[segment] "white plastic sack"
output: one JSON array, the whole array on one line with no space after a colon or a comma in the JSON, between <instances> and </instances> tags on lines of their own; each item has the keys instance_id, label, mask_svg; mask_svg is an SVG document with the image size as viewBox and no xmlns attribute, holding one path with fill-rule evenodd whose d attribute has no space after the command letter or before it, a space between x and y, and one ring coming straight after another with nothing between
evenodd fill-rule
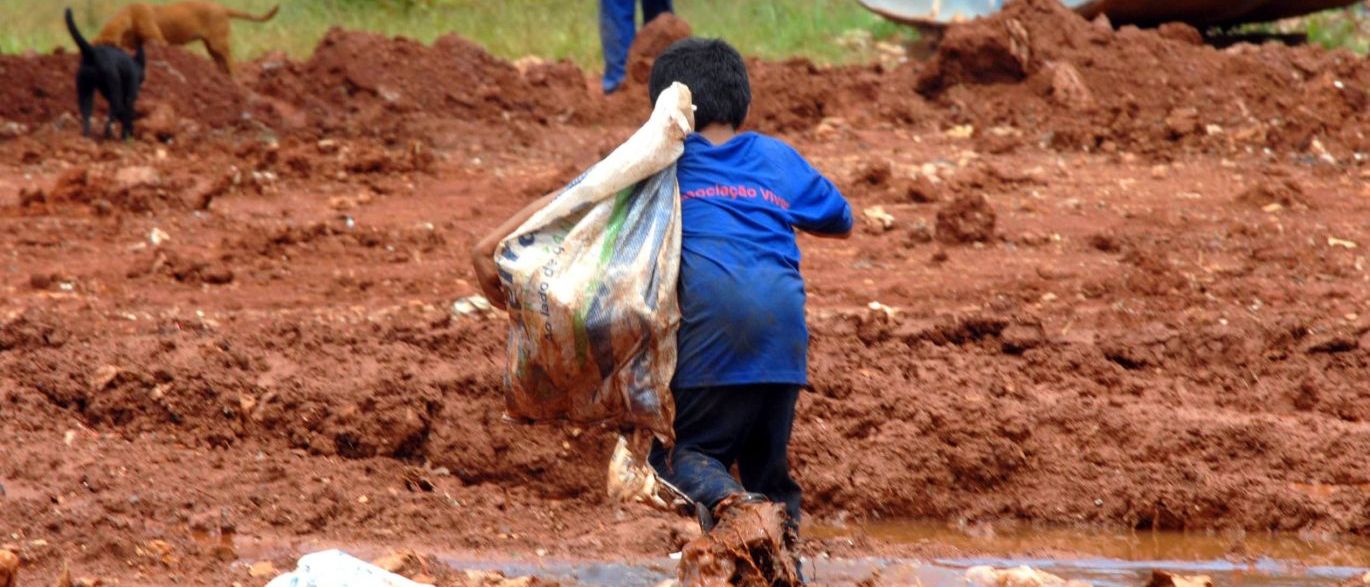
<instances>
[{"instance_id":1,"label":"white plastic sack","mask_svg":"<svg viewBox=\"0 0 1370 587\"><path fill-rule=\"evenodd\" d=\"M294 571L278 576L268 583L265 587L434 587L430 584L418 583L397 574L389 572L363 560L358 559L339 550L334 549L307 554L300 558Z\"/></svg>"},{"instance_id":2,"label":"white plastic sack","mask_svg":"<svg viewBox=\"0 0 1370 587\"><path fill-rule=\"evenodd\" d=\"M566 420L582 423L609 421L651 431L663 440L672 440L673 401L669 389L676 362L676 334L679 324L677 286L680 252L680 200L674 165L694 124L690 91L678 82L660 94L650 120L626 142L568 186L499 245L495 258L508 300L510 321L506 383L507 416L531 421Z\"/></svg>"}]
</instances>

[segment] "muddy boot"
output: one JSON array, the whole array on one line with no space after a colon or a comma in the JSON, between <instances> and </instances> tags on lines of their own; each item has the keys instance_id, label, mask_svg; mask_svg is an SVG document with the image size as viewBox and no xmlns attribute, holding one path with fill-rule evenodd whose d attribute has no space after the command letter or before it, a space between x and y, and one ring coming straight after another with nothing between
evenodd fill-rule
<instances>
[{"instance_id":1,"label":"muddy boot","mask_svg":"<svg viewBox=\"0 0 1370 587\"><path fill-rule=\"evenodd\" d=\"M792 587L801 584L795 576L794 558L786 544L786 516L782 505L774 503L757 494L735 494L719 503L709 517L717 523L710 532L692 541L683 548L679 571L680 580L685 587L711 587L727 585L751 587Z\"/></svg>"},{"instance_id":2,"label":"muddy boot","mask_svg":"<svg viewBox=\"0 0 1370 587\"><path fill-rule=\"evenodd\" d=\"M698 502L694 504L696 516L703 533L711 532L726 512L735 507L745 503L765 503L769 499L762 494L752 493L737 493L723 499L711 510L703 504Z\"/></svg>"},{"instance_id":3,"label":"muddy boot","mask_svg":"<svg viewBox=\"0 0 1370 587\"><path fill-rule=\"evenodd\" d=\"M722 520L725 516L743 508L745 504L757 504L768 503L770 500L765 495L757 493L746 492L733 494L725 498L715 505L712 518L716 521Z\"/></svg>"}]
</instances>

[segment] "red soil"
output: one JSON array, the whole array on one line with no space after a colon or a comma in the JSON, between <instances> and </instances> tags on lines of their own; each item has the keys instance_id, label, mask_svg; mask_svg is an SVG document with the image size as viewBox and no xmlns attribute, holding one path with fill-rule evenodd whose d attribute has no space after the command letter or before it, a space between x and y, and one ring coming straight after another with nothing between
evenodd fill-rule
<instances>
[{"instance_id":1,"label":"red soil","mask_svg":"<svg viewBox=\"0 0 1370 587\"><path fill-rule=\"evenodd\" d=\"M627 557L666 553L691 539L690 522L604 503L603 475L612 436L605 431L512 426L501 420L502 323L493 317L453 315L450 302L476 292L466 253L473 240L531 198L556 187L626 137L647 110L641 94L600 97L574 66L548 63L520 70L453 36L433 46L333 30L308 62L259 59L236 84L179 49L155 53L145 96L161 124L130 145L84 141L71 123L73 55L0 58L0 116L28 127L0 143L0 418L0 540L22 555L24 581L49 582L65 560L81 573L141 583L264 583L246 565L264 559L289 569L293 556L329 543L357 549ZM891 69L753 62L753 128L782 135L843 186L856 209L882 204L896 225L839 242L802 238L810 303L812 392L802 397L792 457L813 519L917 517L975 524L1030 522L1152 528L1227 528L1370 534L1370 298L1363 247L1370 246L1365 59L1308 48L1248 47L1216 52L1173 33L1101 30L1043 1L1016 2L1000 16L953 29L932 63ZM985 216L993 214L992 232L928 244L948 221ZM969 123L971 138L943 131Z\"/></svg>"}]
</instances>

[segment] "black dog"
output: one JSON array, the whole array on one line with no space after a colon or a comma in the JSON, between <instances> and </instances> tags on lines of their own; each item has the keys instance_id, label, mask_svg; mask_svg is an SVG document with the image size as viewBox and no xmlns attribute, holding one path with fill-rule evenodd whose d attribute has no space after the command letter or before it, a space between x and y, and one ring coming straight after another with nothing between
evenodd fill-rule
<instances>
[{"instance_id":1,"label":"black dog","mask_svg":"<svg viewBox=\"0 0 1370 587\"><path fill-rule=\"evenodd\" d=\"M146 58L141 45L137 50L136 55L131 57L122 49L107 45L92 46L81 34L74 23L72 11L68 6L65 12L66 26L80 49L81 59L76 78L79 109L82 117L83 136L89 136L94 97L96 89L103 95L109 107L109 116L105 128L105 138L111 138L113 121L117 118L121 124L121 137L126 140L133 135L134 108L145 74Z\"/></svg>"}]
</instances>

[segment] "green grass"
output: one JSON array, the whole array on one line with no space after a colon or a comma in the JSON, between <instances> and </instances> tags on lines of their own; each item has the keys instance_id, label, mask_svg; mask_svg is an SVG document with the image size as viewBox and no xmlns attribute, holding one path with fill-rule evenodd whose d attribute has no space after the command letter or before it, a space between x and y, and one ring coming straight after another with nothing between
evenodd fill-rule
<instances>
[{"instance_id":1,"label":"green grass","mask_svg":"<svg viewBox=\"0 0 1370 587\"><path fill-rule=\"evenodd\" d=\"M1304 33L1308 42L1331 49L1344 48L1363 55L1370 51L1370 6L1360 4L1345 8L1329 10L1300 17L1290 18L1274 22L1243 25L1233 28L1232 32L1240 34L1293 34Z\"/></svg>"},{"instance_id":2,"label":"green grass","mask_svg":"<svg viewBox=\"0 0 1370 587\"><path fill-rule=\"evenodd\" d=\"M1308 41L1330 48L1343 47L1364 55L1370 51L1370 13L1363 6L1358 10L1354 8L1318 13L1305 18Z\"/></svg>"},{"instance_id":3,"label":"green grass","mask_svg":"<svg viewBox=\"0 0 1370 587\"><path fill-rule=\"evenodd\" d=\"M567 58L592 71L601 69L596 0L281 0L281 14L266 24L239 22L234 27L234 54L249 59L277 49L297 58L306 58L329 27L335 26L410 37L427 42L452 31L471 39L507 60L529 55L558 59ZM874 55L869 43L841 43L843 37L863 36L877 40L913 39L914 32L868 13L853 0L675 0L678 13L691 23L698 35L726 38L745 54L772 59L803 56L824 64L870 60ZM57 46L74 47L62 24L61 10L65 3L45 0L0 0L0 52L48 51ZM1344 47L1363 53L1370 49L1370 18L1363 7L1330 11L1267 25L1253 25L1250 30L1308 31L1309 41L1330 47ZM127 0L67 0L76 11L78 23L87 36L94 36L103 22ZM253 12L265 11L279 0L223 0L226 4Z\"/></svg>"},{"instance_id":4,"label":"green grass","mask_svg":"<svg viewBox=\"0 0 1370 587\"><path fill-rule=\"evenodd\" d=\"M596 0L281 0L280 14L268 23L235 22L234 29L234 55L248 59L277 49L297 58L305 58L330 26L405 36L427 42L453 31L482 45L495 54L510 59L531 55L557 59L566 57L589 69L601 70ZM834 40L852 30L866 31L876 40L908 38L913 33L865 11L853 0L676 0L676 11L693 26L697 35L724 37L746 54L775 59L801 55L822 63L850 62L870 59L872 50L841 45ZM0 0L0 52L48 51L57 46L74 47L62 24L61 10L65 3L42 0ZM125 0L68 0L77 14L77 23L88 37L95 35L104 22ZM278 0L223 0L225 4L254 13L268 10Z\"/></svg>"}]
</instances>

